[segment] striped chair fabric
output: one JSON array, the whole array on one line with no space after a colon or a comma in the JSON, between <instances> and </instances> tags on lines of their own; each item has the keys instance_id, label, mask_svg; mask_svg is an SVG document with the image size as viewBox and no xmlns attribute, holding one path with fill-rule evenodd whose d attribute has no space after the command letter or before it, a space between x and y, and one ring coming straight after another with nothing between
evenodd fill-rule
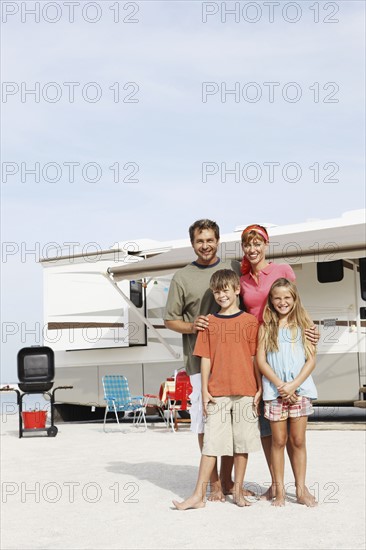
<instances>
[{"instance_id":1,"label":"striped chair fabric","mask_svg":"<svg viewBox=\"0 0 366 550\"><path fill-rule=\"evenodd\" d=\"M143 422L146 431L147 426L145 412L145 400L144 396L131 396L127 378L122 375L107 375L102 378L104 393L104 399L106 402L106 407L103 428L106 432L105 426L108 412L114 412L116 417L117 422L120 426L118 415L118 412L122 412L126 413L130 412L134 412L133 420L133 424L137 426Z\"/></svg>"}]
</instances>

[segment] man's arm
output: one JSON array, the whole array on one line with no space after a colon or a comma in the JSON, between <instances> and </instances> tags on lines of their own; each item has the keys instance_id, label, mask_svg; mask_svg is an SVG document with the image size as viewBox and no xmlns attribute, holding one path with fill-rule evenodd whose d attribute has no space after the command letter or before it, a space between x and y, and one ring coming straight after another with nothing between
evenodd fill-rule
<instances>
[{"instance_id":1,"label":"man's arm","mask_svg":"<svg viewBox=\"0 0 366 550\"><path fill-rule=\"evenodd\" d=\"M170 287L166 306L164 323L167 328L181 334L193 334L199 331L203 331L208 325L208 318L205 316L199 316L192 322L188 322L183 320L185 309L185 289L173 278Z\"/></svg>"},{"instance_id":2,"label":"man's arm","mask_svg":"<svg viewBox=\"0 0 366 550\"><path fill-rule=\"evenodd\" d=\"M182 334L193 334L199 331L204 331L208 327L209 323L209 317L201 315L196 318L193 323L191 322L186 322L182 320L164 320L164 323L167 328Z\"/></svg>"}]
</instances>

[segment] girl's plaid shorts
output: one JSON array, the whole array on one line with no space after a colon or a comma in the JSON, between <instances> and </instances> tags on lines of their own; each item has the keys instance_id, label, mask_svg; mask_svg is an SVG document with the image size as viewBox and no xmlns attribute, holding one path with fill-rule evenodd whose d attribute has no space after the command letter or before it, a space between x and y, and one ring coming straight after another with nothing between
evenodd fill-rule
<instances>
[{"instance_id":1,"label":"girl's plaid shorts","mask_svg":"<svg viewBox=\"0 0 366 550\"><path fill-rule=\"evenodd\" d=\"M280 397L271 401L265 401L264 416L271 421L279 421L298 417L311 415L314 411L310 398L301 395L296 403L293 404L288 402L284 402L282 398Z\"/></svg>"}]
</instances>

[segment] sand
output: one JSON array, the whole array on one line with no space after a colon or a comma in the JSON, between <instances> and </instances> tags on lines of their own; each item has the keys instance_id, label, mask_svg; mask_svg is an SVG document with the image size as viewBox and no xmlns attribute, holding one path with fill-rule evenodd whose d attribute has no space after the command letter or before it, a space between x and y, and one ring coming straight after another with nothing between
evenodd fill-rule
<instances>
[{"instance_id":1,"label":"sand","mask_svg":"<svg viewBox=\"0 0 366 550\"><path fill-rule=\"evenodd\" d=\"M102 424L60 424L58 434L54 439L43 435L18 438L17 415L3 415L1 425L1 476L2 496L1 511L1 549L210 549L365 549L365 431L347 426L318 430L313 425L307 434L308 462L307 484L319 501L318 508L308 508L295 503L290 466L286 463L286 476L288 499L285 508L275 508L265 501L254 501L252 507L238 508L228 496L226 503L208 503L204 509L183 511L173 510L172 499L184 499L190 494L195 484L199 460L199 454L196 436L190 432L188 425L182 425L177 433L170 432L161 424L150 424L146 432L124 424L122 434L114 423L107 426L111 433L104 434ZM246 478L247 485L258 491L264 491L269 478L264 457L261 451L250 456Z\"/></svg>"}]
</instances>

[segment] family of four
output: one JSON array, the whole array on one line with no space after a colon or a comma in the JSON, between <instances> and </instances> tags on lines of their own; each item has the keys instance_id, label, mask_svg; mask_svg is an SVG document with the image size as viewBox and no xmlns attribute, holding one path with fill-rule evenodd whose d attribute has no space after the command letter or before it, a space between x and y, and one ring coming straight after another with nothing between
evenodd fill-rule
<instances>
[{"instance_id":1,"label":"family of four","mask_svg":"<svg viewBox=\"0 0 366 550\"><path fill-rule=\"evenodd\" d=\"M195 261L176 272L171 283L165 315L165 326L182 334L185 366L193 388L191 396L191 430L198 434L201 457L198 479L193 494L183 502L172 501L179 510L205 507L207 489L211 488L208 499L224 501L227 494L232 494L235 503L242 508L251 504L245 497L252 494L243 487L248 457L248 453L258 451L262 445L272 479L271 486L264 496L276 506L283 506L285 502L284 471L284 451L286 446L294 474L297 501L308 506L316 506L316 501L305 485L306 463L305 437L307 418L313 411L311 400L318 396L311 375L315 365L315 348L319 335L303 307L295 283L295 275L290 265L270 263L265 259L269 240L266 229L259 225L250 225L242 232L242 247L244 255L242 263L218 257L219 227L214 221L203 219L195 222L189 229L191 243L197 257ZM220 477L217 468L217 457L221 457ZM234 482L231 474L234 465Z\"/></svg>"}]
</instances>

